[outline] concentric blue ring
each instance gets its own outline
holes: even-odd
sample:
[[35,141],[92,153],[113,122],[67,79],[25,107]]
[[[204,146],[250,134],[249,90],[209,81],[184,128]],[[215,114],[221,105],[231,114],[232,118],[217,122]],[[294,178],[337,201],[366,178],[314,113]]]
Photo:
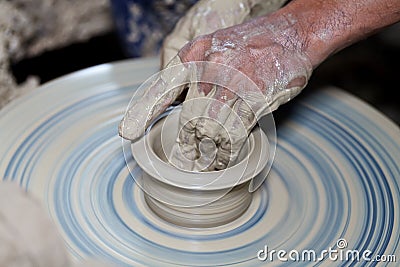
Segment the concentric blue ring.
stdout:
[[[400,130],[383,116],[359,100],[336,89],[318,91],[293,104],[294,113],[279,126],[276,156],[271,173],[262,187],[254,193],[254,198],[247,212],[234,222],[220,227],[204,229],[188,229],[170,224],[157,217],[145,204],[143,193],[132,177],[140,177],[142,171],[136,166],[129,174],[117,132],[117,126],[134,91],[144,80],[157,70],[157,59],[146,59],[99,66],[58,79],[21,98],[0,112],[0,174],[4,179],[15,180],[42,201],[61,233],[72,256],[77,259],[93,256],[113,262],[120,266],[258,266],[265,263],[257,260],[257,252],[267,246],[271,249],[297,250],[312,249],[318,252],[336,246],[337,239],[344,238],[348,243],[348,248],[361,251],[370,250],[376,255],[396,255],[399,261],[400,212]],[[379,262],[355,261],[334,262],[326,258],[319,262],[267,262],[272,266],[288,265],[375,266]]]

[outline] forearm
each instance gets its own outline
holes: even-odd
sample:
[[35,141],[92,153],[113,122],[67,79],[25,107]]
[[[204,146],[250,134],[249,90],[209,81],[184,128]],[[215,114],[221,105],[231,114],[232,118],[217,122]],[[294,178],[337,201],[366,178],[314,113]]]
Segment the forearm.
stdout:
[[277,12],[273,15],[279,16],[283,16],[292,23],[299,37],[303,51],[309,58],[314,68],[332,54],[363,38],[367,37],[380,29],[392,24],[400,20],[400,1],[396,0],[356,0],[352,1],[346,0],[294,0],[288,5]]

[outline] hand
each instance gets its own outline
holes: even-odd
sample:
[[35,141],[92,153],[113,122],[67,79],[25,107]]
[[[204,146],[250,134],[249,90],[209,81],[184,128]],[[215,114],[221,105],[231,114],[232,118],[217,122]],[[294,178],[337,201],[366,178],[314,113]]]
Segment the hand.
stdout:
[[51,219],[44,208],[37,199],[24,190],[16,183],[2,180],[0,186],[0,266],[41,266],[64,267],[82,267],[86,266],[97,267],[112,267],[109,264],[89,259],[79,263],[73,264],[62,239]]
[[48,215],[38,201],[26,192],[15,183],[0,181],[0,266],[48,266],[61,267],[70,266],[70,261],[64,243]]
[[[234,162],[242,145],[261,114],[269,109],[273,110],[299,93],[306,84],[312,72],[312,65],[302,50],[303,41],[291,23],[284,17],[271,15],[267,17],[259,17],[248,22],[199,37],[186,45],[178,54],[180,61],[176,58],[169,66],[173,66],[180,62],[196,62],[201,61],[215,64],[192,63],[192,71],[189,66],[175,67],[163,73],[157,82],[152,85],[141,100],[134,104],[120,125],[120,135],[131,140],[140,136],[144,129],[142,125],[146,125],[169,106],[184,89],[181,84],[191,84],[181,114],[180,125],[181,129],[172,162],[180,168],[195,170],[209,170],[225,168]],[[148,103],[152,103],[150,116],[139,118],[137,110],[148,110]],[[216,146],[200,151],[199,145],[203,139],[208,141],[202,145],[209,146],[211,140]],[[196,101],[195,105],[189,100],[205,98],[209,101]],[[193,83],[200,80],[215,82],[203,83]],[[214,84],[225,84],[229,82],[227,86],[218,86]],[[194,68],[197,77],[193,77],[193,70]],[[226,73],[226,68],[233,70]]]
[[[175,147],[175,152],[172,160],[175,165],[181,168],[193,170],[208,170],[223,169],[234,163],[243,144],[252,128],[263,113],[267,113],[274,110],[280,105],[291,99],[305,87],[312,71],[311,62],[302,50],[305,41],[297,30],[285,17],[271,16],[257,18],[251,21],[225,29],[219,30],[214,33],[197,38],[185,46],[178,54],[182,62],[212,62],[220,64],[216,66],[211,64],[197,64],[197,73],[201,73],[199,80],[206,81],[190,87],[189,92],[183,105],[180,122],[179,149]],[[210,149],[198,149],[202,140],[208,140],[205,145]],[[204,95],[209,101],[199,101]],[[214,147],[210,146],[210,139],[215,143]],[[224,84],[220,86],[214,84]]]
[[119,126],[119,133],[123,138],[134,141],[139,138],[144,134],[146,129],[157,116],[164,112],[167,107],[171,105],[182,92],[188,79],[186,69],[177,67],[170,68],[182,62],[177,54],[184,45],[198,36],[209,33],[221,28],[239,24],[253,16],[264,15],[276,10],[288,0],[230,0],[228,7],[225,1],[205,0],[201,0],[195,4],[181,20],[177,24],[174,30],[165,40],[161,54],[161,66],[167,70],[159,75],[158,80],[148,86],[143,95],[134,99]]

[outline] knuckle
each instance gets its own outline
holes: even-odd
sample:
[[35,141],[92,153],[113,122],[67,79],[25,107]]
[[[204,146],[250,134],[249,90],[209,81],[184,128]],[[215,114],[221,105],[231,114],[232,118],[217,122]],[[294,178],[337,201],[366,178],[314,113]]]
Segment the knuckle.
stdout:
[[181,58],[182,62],[194,61],[199,60],[204,60],[205,58],[205,52],[208,47],[210,47],[211,43],[211,39],[209,35],[204,35],[197,37],[191,41],[186,44],[178,53],[179,57]]

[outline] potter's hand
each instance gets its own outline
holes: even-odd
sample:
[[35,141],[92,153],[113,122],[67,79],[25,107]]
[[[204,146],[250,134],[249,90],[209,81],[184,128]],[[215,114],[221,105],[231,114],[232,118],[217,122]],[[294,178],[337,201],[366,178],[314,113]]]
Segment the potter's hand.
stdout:
[[[175,58],[167,65],[172,66],[182,61],[201,60],[226,64],[241,71],[255,83],[259,90],[254,90],[250,84],[243,84],[231,75],[232,86],[228,86],[233,92],[225,89],[203,84],[191,83],[187,99],[205,96],[225,105],[215,105],[216,101],[211,101],[216,109],[207,107],[206,114],[212,114],[211,118],[215,118],[217,113],[221,113],[218,122],[226,118],[223,124],[232,138],[226,143],[227,133],[221,133],[220,127],[209,127],[210,120],[187,119],[202,114],[201,109],[202,105],[192,102],[193,111],[186,104],[182,113],[181,125],[184,129],[179,136],[179,144],[184,158],[192,159],[199,156],[199,140],[206,140],[203,151],[213,151],[209,141],[215,140],[218,146],[216,160],[209,156],[205,157],[210,159],[199,167],[193,166],[188,167],[193,169],[212,168],[223,168],[228,165],[227,160],[235,159],[235,148],[240,146],[247,131],[255,124],[255,119],[267,107],[274,109],[298,93],[305,85],[311,73],[312,68],[317,66],[330,55],[382,28],[400,20],[400,2],[388,0],[369,1],[365,0],[356,1],[340,0],[331,1],[309,0],[295,0],[283,8],[267,16],[257,18],[244,24],[218,31],[212,34],[200,37],[186,45],[179,53],[179,58]],[[196,81],[191,76],[190,66],[172,68],[172,72],[167,71],[152,84],[142,97],[134,102],[120,124],[119,134],[127,139],[133,140],[141,136],[148,125],[174,101],[182,92],[185,84]],[[205,77],[225,78],[218,70],[208,70],[200,65],[191,68]],[[235,133],[237,120],[241,122],[240,133]],[[227,104],[234,112],[224,113]],[[206,133],[207,128],[212,128],[211,133]],[[232,114],[239,114],[235,121]],[[254,99],[254,95],[259,96],[265,96]],[[250,104],[246,105],[247,100]]]
[[66,248],[64,246],[63,241],[57,232],[56,228],[38,202],[15,184],[8,182],[0,181],[0,266],[23,266],[66,267],[70,266]]
[[[181,113],[178,145],[175,146],[170,160],[178,167],[191,170],[206,170],[223,169],[235,161],[242,145],[259,117],[264,113],[277,108],[281,104],[294,97],[306,84],[312,72],[311,63],[301,49],[303,44],[291,22],[283,16],[273,15],[256,18],[245,23],[199,37],[187,44],[161,73],[144,93],[130,108],[120,125],[120,135],[127,139],[134,140],[142,135],[150,122],[170,105],[182,92],[186,85],[190,87]],[[179,62],[187,62],[184,66]]]
[[86,266],[97,267],[112,267],[104,263],[91,260],[75,264],[71,260],[63,241],[51,219],[45,210],[35,198],[18,186],[18,184],[0,180],[0,266],[15,267],[31,267],[35,266],[48,267],[82,267]]
[[[207,35],[201,36],[186,45],[167,65],[163,72],[131,106],[120,124],[119,134],[126,139],[135,140],[143,135],[148,125],[160,114],[180,95],[187,84],[189,84],[189,91],[181,115],[179,141],[179,147],[175,146],[171,161],[180,168],[194,170],[205,170],[222,169],[228,166],[230,162],[234,162],[249,132],[254,126],[259,115],[270,107],[275,108],[295,95],[304,87],[311,73],[311,66],[307,59],[299,50],[297,37],[294,32],[290,32],[292,25],[283,17],[276,16],[271,19],[267,16],[261,16],[248,22]],[[222,84],[217,77],[222,77],[237,84],[228,84],[228,89],[195,83],[200,80],[211,79],[210,83]],[[180,62],[201,61],[219,63],[222,69],[198,64],[176,67]],[[201,98],[206,97],[213,102],[203,101],[194,103],[188,100]],[[226,74],[223,65],[239,70]],[[194,118],[207,115],[210,119]]]
[[[210,33],[218,29],[235,25],[241,23],[253,16],[264,15],[275,11],[288,0],[230,0],[228,6],[225,1],[205,0],[201,0],[194,5],[188,12],[178,23],[172,33],[168,36],[164,42],[161,54],[161,63],[162,67],[167,69],[172,66],[181,63],[180,58],[176,56],[179,51],[183,46],[196,37],[201,35]],[[186,70],[182,70],[177,68],[170,68],[170,71],[167,70],[160,74],[159,79],[153,83],[144,91],[142,96],[136,96],[128,111],[119,126],[119,133],[124,139],[135,140],[139,138],[144,134],[145,130],[157,116],[164,112],[167,107],[171,105],[184,89],[184,84],[189,82]]]
[[169,61],[173,58],[186,43],[201,35],[209,34],[217,30],[239,24],[253,17],[267,14],[276,10],[284,4],[288,0],[230,0],[229,2],[216,0],[201,0],[195,4],[177,24],[172,32],[168,35],[164,41],[163,47],[161,51],[161,63],[162,67],[166,66]]
[[299,93],[305,86],[312,72],[312,65],[307,55],[302,51],[303,43],[292,23],[284,17],[271,15],[267,17],[260,17],[239,25],[217,31],[211,34],[199,37],[185,46],[178,54],[183,62],[204,61],[210,64],[203,64],[197,63],[196,74],[203,83],[192,84],[190,88],[182,109],[180,122],[179,147],[175,147],[175,152],[172,158],[173,163],[181,168],[195,170],[206,170],[223,169],[234,163],[242,146],[251,130],[261,115],[274,110],[281,104],[286,102]]

